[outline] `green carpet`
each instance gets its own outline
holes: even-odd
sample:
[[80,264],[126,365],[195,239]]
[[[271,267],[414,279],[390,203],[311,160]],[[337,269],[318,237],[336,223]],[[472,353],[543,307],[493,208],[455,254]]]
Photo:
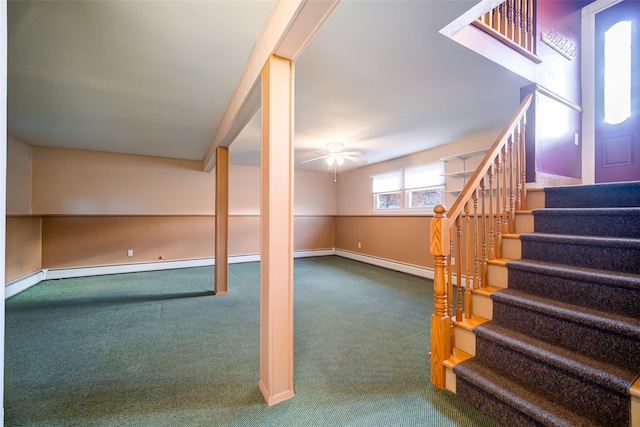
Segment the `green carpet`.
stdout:
[[436,389],[429,383],[429,318],[432,308],[432,281],[333,256],[295,260],[294,318],[295,332],[295,398],[270,407],[266,406],[258,390],[259,330],[259,263],[230,264],[228,295],[212,296],[213,267],[45,281],[6,301],[5,423],[9,426],[440,426],[496,426],[493,422],[448,392]]

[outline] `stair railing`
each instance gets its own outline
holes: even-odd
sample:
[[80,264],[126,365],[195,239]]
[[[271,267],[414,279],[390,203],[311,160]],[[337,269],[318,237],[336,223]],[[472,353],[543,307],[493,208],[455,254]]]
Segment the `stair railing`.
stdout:
[[[452,320],[454,311],[456,321],[472,318],[471,290],[487,286],[488,261],[502,257],[502,235],[515,232],[515,212],[526,208],[525,114],[531,104],[533,95],[529,94],[524,99],[459,195],[448,212],[443,205],[436,205],[430,227],[430,250],[434,257],[434,312],[431,318],[431,382],[441,388],[445,388],[445,375],[443,363],[452,354]],[[455,278],[456,290],[454,294],[454,265],[452,254],[455,258]]]
[[486,13],[473,22],[473,25],[489,34],[538,63],[540,61],[535,54],[535,12],[534,10],[535,4],[534,0],[508,0]]

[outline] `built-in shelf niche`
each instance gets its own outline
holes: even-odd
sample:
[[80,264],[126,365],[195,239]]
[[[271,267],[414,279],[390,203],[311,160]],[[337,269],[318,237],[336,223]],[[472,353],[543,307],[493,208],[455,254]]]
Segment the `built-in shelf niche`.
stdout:
[[[441,158],[442,161],[445,162],[445,193],[457,197],[466,184],[468,178],[472,176],[475,171],[475,169],[488,150],[489,149],[478,150],[454,155]],[[474,159],[471,166],[466,162],[470,159]],[[447,199],[445,203],[450,203]]]

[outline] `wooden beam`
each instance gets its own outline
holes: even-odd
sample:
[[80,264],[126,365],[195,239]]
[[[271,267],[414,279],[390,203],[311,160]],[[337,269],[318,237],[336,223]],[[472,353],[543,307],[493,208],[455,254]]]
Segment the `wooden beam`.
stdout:
[[260,106],[260,87],[259,82],[261,70],[271,54],[275,54],[294,61],[340,1],[338,0],[317,1],[305,0],[277,0],[259,38],[251,54],[248,62],[204,158],[204,170],[208,172],[212,171],[215,164],[216,146],[229,146],[250,120]]

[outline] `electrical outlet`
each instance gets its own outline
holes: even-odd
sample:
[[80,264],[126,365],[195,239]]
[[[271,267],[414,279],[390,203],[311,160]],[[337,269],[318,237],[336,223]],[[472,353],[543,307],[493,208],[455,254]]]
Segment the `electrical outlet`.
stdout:
[[358,248],[361,248],[361,242],[358,242],[357,245]]
[[451,263],[452,267],[454,265],[456,265],[456,261],[455,257],[451,257]]
[[127,256],[131,257],[132,255],[133,257],[133,249],[129,249],[127,252]]

